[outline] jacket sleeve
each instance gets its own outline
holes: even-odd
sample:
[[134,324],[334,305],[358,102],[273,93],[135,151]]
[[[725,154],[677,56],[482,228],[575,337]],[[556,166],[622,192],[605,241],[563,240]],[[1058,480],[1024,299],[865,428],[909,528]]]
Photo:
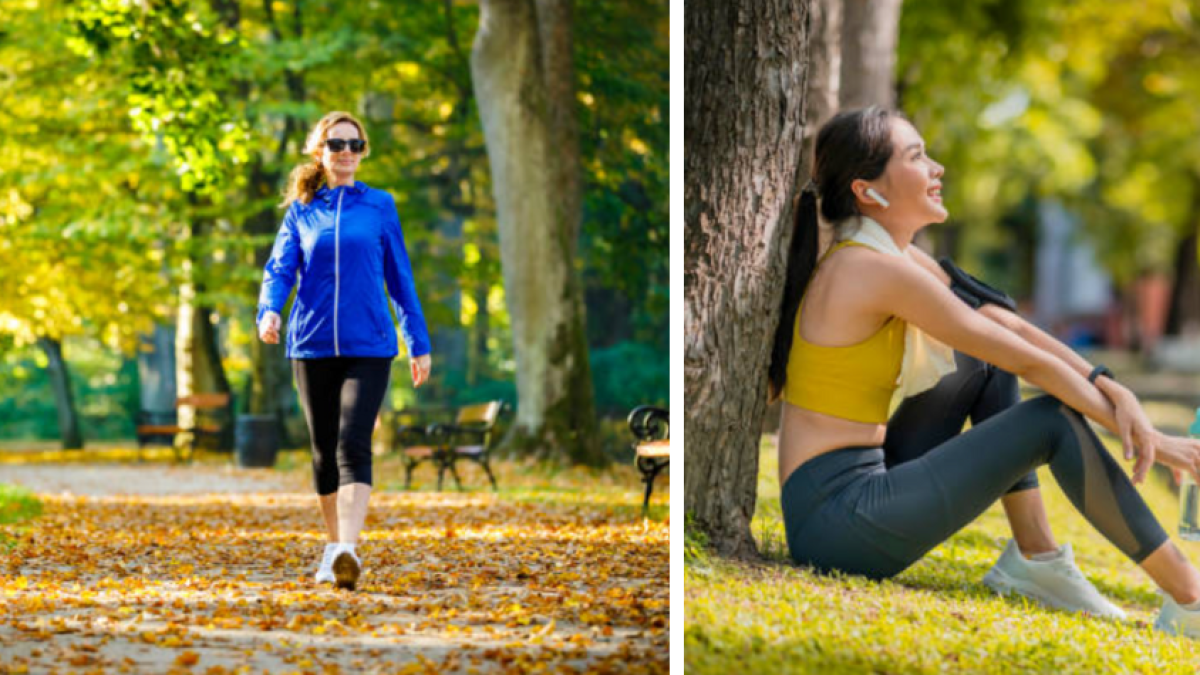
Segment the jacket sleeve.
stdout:
[[295,225],[295,203],[292,204],[287,213],[276,237],[271,255],[266,264],[260,292],[256,324],[261,322],[266,312],[271,311],[280,315],[295,283],[297,270],[303,255]]
[[430,353],[431,347],[426,324],[415,288],[413,276],[394,199],[389,193],[385,210],[385,222],[383,227],[384,267],[385,283],[399,321],[400,332],[412,358]]

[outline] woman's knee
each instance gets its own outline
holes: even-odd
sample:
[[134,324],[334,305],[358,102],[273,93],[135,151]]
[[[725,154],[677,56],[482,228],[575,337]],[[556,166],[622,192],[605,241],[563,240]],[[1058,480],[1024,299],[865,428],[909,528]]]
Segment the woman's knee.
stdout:
[[1058,398],[1050,394],[1044,394],[1022,402],[1013,408],[1014,413],[1020,414],[1027,419],[1028,423],[1037,425],[1066,426],[1070,423],[1068,415],[1079,415]]

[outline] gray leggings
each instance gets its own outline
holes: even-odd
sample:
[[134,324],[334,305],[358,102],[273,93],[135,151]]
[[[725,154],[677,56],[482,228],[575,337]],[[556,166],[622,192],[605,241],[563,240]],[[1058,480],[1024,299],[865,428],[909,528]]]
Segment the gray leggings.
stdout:
[[1042,464],[1046,464],[1070,501],[1097,530],[1137,564],[1167,541],[1168,536],[1115,460],[1104,448],[1081,415],[1051,396],[1043,396],[1010,407],[907,460],[887,463],[883,447],[846,447],[807,460],[786,479],[780,498],[789,548],[794,561],[822,571],[838,570],[881,580],[898,574],[973,520]]

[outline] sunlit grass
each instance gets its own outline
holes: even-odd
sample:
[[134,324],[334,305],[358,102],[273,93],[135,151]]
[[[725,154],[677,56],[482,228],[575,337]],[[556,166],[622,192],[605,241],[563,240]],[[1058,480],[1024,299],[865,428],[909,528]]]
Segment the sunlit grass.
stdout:
[[[1122,672],[1193,673],[1200,670],[1200,645],[1188,639],[1169,637],[1150,629],[1161,603],[1152,580],[1092,528],[1071,506],[1046,467],[1039,471],[1042,492],[1057,540],[1072,544],[1079,567],[1103,593],[1126,610],[1130,619],[1118,623],[1042,608],[1025,600],[996,598],[980,581],[1011,535],[1000,503],[895,579],[879,583],[852,576],[820,576],[789,562],[780,512],[776,452],[769,439],[764,441],[760,457],[759,498],[751,530],[767,562],[755,565],[712,558],[695,540],[689,540],[685,579],[685,661],[689,673],[770,672],[827,673],[885,672],[890,673],[970,672],[975,673],[1113,673]],[[1139,491],[1170,533],[1177,532],[1178,504],[1165,472],[1156,471]],[[1200,544],[1173,539],[1193,561],[1200,561]],[[1121,457],[1115,440],[1104,438],[1114,456]]]
[[[36,497],[23,487],[0,483],[0,525],[17,525],[33,519],[40,515],[43,509],[42,504]],[[7,532],[0,531],[0,550],[6,550],[14,545],[16,540]]]

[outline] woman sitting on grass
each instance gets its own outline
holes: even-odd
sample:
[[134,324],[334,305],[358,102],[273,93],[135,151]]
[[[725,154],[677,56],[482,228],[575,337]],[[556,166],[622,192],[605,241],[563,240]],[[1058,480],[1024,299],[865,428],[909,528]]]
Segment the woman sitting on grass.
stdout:
[[[787,286],[770,369],[771,388],[785,400],[779,446],[782,509],[791,556],[799,563],[881,579],[897,575],[1001,499],[1015,536],[983,581],[999,593],[1014,591],[1052,606],[1120,618],[1124,612],[1103,598],[1075,567],[1069,545],[1058,547],[1051,534],[1036,482],[1036,468],[1045,463],[1074,506],[1103,535],[1149,574],[1167,594],[1156,628],[1200,639],[1200,575],[1171,541],[1136,490],[1154,461],[1198,475],[1200,442],[1166,435],[1153,428],[1135,396],[1101,366],[1095,368],[1061,343],[1022,320],[983,288],[964,288],[926,254],[910,243],[919,229],[948,218],[940,194],[943,167],[928,157],[918,131],[898,113],[871,108],[839,114],[821,129],[816,144],[815,178],[802,193],[788,266]],[[1132,483],[1083,419],[1084,415],[1121,437],[1127,460],[1137,454]],[[835,227],[835,242],[818,263],[817,199],[823,216]],[[1050,393],[1029,401],[1018,402],[1016,375]],[[958,290],[986,301],[974,309],[955,295]],[[893,396],[904,399],[889,420]],[[973,428],[959,434],[968,415]]]

